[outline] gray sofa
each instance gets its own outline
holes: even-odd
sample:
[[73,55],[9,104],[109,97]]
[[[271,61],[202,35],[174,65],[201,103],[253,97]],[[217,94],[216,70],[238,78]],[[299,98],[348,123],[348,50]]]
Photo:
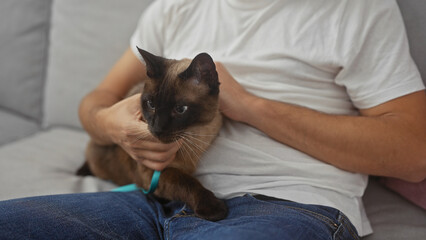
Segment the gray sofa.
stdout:
[[[106,191],[116,187],[112,184],[92,177],[78,177],[73,174],[84,160],[83,153],[88,137],[82,129],[77,116],[77,109],[81,98],[97,85],[115,61],[128,45],[129,38],[136,25],[139,15],[151,1],[147,0],[11,0],[0,0],[0,200],[39,195],[81,192]],[[375,178],[372,177],[364,198],[365,205],[375,233],[363,239],[426,239],[426,212],[380,185]],[[422,0],[400,0],[400,6],[406,23],[413,55],[426,80],[426,2]]]

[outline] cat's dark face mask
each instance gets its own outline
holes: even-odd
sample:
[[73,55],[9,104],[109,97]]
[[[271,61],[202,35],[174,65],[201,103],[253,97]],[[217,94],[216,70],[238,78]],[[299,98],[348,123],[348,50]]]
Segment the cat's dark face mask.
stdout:
[[191,127],[210,122],[215,116],[218,106],[219,83],[215,65],[211,57],[207,53],[202,53],[196,56],[192,61],[186,60],[177,61],[156,56],[138,48],[138,49],[145,61],[146,65],[148,79],[146,80],[141,100],[141,104],[143,116],[148,125],[150,132],[162,142],[167,143],[178,140],[183,133],[190,131]]

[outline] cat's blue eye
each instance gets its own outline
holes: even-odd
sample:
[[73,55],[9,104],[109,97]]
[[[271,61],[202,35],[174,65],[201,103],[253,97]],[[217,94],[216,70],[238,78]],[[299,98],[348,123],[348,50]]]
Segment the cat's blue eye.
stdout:
[[155,110],[155,108],[154,104],[152,100],[147,100],[146,105],[147,105],[149,109],[154,110]]
[[188,110],[188,106],[181,106],[179,105],[175,107],[175,112],[179,114],[183,114]]

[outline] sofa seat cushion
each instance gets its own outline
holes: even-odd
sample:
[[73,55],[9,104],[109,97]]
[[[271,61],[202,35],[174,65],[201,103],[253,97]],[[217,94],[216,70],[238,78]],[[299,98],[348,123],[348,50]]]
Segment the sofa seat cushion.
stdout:
[[426,239],[426,211],[412,204],[400,196],[383,187],[375,178],[371,178],[364,197],[363,198],[367,213],[373,228],[374,233],[364,238],[366,240],[389,240],[412,239]]
[[16,114],[10,112],[0,108],[0,146],[14,141],[23,137],[31,135],[35,133],[39,130],[39,126],[36,122],[32,120]]
[[413,203],[426,210],[426,179],[421,182],[417,183],[413,183],[404,181],[399,179],[391,178],[382,178],[380,182],[385,186]]
[[32,136],[5,146],[0,149],[0,200],[40,195],[58,194],[67,193],[105,191],[117,187],[110,182],[101,180],[91,176],[83,178],[75,175],[76,170],[84,163],[84,150],[88,140],[88,136],[83,132],[78,130],[60,129],[58,128],[40,132]]

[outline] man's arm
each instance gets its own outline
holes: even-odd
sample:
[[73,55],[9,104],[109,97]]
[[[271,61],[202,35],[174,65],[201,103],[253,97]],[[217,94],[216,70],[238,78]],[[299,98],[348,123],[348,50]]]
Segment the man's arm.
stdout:
[[112,106],[122,100],[131,87],[135,85],[139,81],[144,78],[145,67],[134,55],[129,48],[117,62],[110,71],[102,82],[82,100],[79,109],[79,114],[80,120],[83,126],[95,142],[101,145],[110,145],[114,143],[104,126],[104,119],[98,119],[99,112]]
[[372,108],[361,110],[361,116],[343,116],[326,114],[306,108],[256,97],[245,91],[232,77],[219,62],[217,68],[221,85],[221,109],[225,115],[234,120],[244,122],[262,131],[274,139],[306,153],[318,159],[348,171],[383,176],[390,176],[414,182],[421,181],[426,178],[426,96],[425,91],[416,92],[393,100]]
[[129,48],[113,67],[105,78],[96,89],[89,93],[80,103],[79,112],[80,121],[85,129],[96,143],[100,145],[107,145],[118,144],[134,159],[140,163],[154,170],[161,170],[169,164],[175,157],[176,153],[179,148],[179,143],[164,144],[155,139],[148,131],[146,123],[141,121],[140,100],[140,94],[124,99],[123,99],[129,90],[136,84],[146,78],[146,72],[145,67],[133,53]]

